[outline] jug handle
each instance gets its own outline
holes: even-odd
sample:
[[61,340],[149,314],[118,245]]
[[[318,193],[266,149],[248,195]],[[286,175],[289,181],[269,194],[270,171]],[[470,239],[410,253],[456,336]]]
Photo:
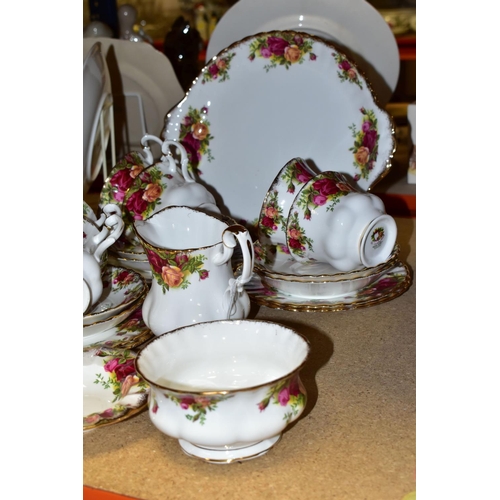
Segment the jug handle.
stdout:
[[231,256],[237,240],[240,245],[243,256],[243,266],[241,274],[236,279],[232,278],[229,280],[229,284],[224,295],[226,301],[225,306],[227,309],[227,319],[229,319],[234,312],[236,304],[236,295],[243,293],[243,285],[247,283],[251,278],[253,274],[254,260],[255,258],[253,244],[252,240],[248,231],[244,226],[238,225],[228,226],[223,233],[223,242],[224,246],[230,248]]
[[99,263],[103,253],[120,237],[124,227],[123,219],[118,214],[112,214],[106,218],[105,225],[99,234],[94,237],[94,240],[98,245],[94,253],[95,258]]

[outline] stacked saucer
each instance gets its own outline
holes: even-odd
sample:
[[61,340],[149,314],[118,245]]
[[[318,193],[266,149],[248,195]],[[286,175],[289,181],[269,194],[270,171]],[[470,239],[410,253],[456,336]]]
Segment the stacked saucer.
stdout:
[[106,340],[114,334],[113,328],[130,316],[143,302],[148,291],[148,286],[144,276],[133,270],[108,264],[103,274],[103,293],[90,312],[83,316],[83,345],[85,346]]

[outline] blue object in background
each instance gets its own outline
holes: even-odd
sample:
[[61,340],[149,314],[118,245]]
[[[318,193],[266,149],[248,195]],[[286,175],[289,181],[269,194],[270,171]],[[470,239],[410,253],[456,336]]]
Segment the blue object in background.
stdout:
[[91,21],[99,21],[110,27],[113,32],[113,37],[117,38],[119,29],[118,25],[118,21],[116,0],[89,0],[90,18]]

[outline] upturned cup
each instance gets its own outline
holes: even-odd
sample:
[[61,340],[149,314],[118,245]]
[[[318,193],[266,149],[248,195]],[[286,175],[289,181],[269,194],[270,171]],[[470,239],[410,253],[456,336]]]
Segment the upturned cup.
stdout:
[[373,194],[362,192],[350,184],[346,176],[338,172],[326,171],[314,177],[304,185],[296,197],[289,211],[286,228],[286,241],[288,250],[292,258],[299,262],[326,262],[336,269],[343,272],[355,270],[363,267],[374,267],[386,261],[393,250],[397,236],[397,227],[393,218],[386,213],[382,200]]

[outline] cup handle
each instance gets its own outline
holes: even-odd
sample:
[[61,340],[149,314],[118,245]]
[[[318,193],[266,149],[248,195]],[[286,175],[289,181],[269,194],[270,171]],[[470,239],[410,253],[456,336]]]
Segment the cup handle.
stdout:
[[108,217],[114,214],[120,217],[123,215],[119,206],[113,203],[110,203],[105,205],[102,209],[102,213],[98,220],[95,222],[98,227],[102,227],[104,223]]
[[145,134],[141,140],[141,144],[143,147],[143,151],[141,155],[146,164],[146,166],[150,166],[154,164],[154,159],[149,146],[148,147],[148,142],[151,141],[155,142],[162,146],[163,142],[161,139],[156,136],[149,134]]
[[179,151],[181,156],[181,169],[183,177],[186,182],[191,183],[195,182],[195,180],[188,168],[188,161],[189,161],[186,150],[182,144],[176,141],[165,140],[162,145],[162,152],[164,156],[162,156],[162,160],[169,159],[171,165],[173,164],[175,170],[177,168],[174,160],[170,151],[169,147],[172,146],[176,147]]
[[94,237],[94,241],[97,245],[94,255],[95,259],[99,262],[103,253],[113,244],[116,242],[121,235],[124,227],[123,219],[118,214],[113,214],[106,218],[105,225],[99,234]]

